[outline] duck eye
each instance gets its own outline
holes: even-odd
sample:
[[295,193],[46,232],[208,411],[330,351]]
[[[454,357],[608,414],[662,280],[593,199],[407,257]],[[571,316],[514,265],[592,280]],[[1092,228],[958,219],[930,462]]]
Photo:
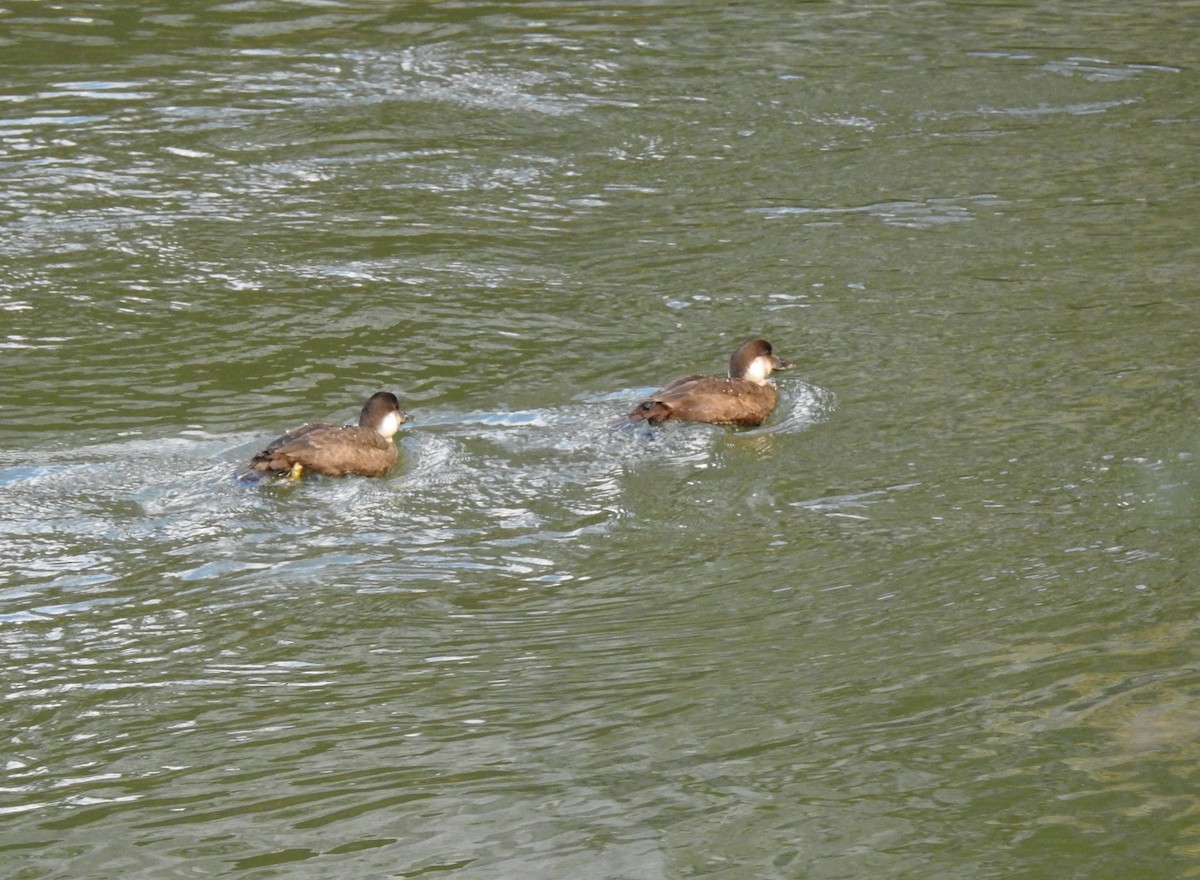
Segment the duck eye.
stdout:
[[642,403],[640,407],[643,410],[649,410],[653,408],[655,404],[654,401],[649,401],[649,400]]

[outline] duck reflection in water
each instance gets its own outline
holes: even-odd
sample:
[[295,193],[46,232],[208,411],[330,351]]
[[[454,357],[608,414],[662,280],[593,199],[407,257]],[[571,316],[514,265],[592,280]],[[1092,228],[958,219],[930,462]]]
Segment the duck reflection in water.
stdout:
[[285,477],[296,481],[306,472],[331,476],[358,475],[375,477],[384,475],[393,469],[399,458],[394,436],[403,423],[410,421],[412,417],[401,409],[397,396],[389,392],[378,392],[368,399],[361,411],[357,425],[306,424],[274,440],[235,473],[239,480],[248,483],[274,477]]
[[673,381],[643,401],[626,416],[613,424],[620,426],[645,421],[652,425],[671,420],[676,420],[740,426],[760,426],[774,409],[779,399],[777,388],[768,380],[772,372],[792,368],[793,364],[776,356],[769,341],[754,337],[740,345],[731,356],[727,377],[691,375]]

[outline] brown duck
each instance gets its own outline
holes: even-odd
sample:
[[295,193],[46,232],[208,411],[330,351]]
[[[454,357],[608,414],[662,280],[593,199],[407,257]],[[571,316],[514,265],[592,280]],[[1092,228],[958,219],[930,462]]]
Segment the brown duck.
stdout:
[[758,426],[767,418],[778,402],[778,391],[767,379],[773,371],[788,369],[795,365],[776,357],[769,342],[761,338],[753,338],[740,345],[731,356],[727,377],[693,375],[674,380],[642,402],[621,421],[625,423],[643,421],[655,424],[668,420],[678,420],[742,426]]
[[390,392],[378,392],[368,399],[361,411],[357,425],[306,424],[274,440],[238,471],[238,476],[245,481],[283,475],[298,480],[303,473],[310,472],[332,476],[354,475],[381,476],[389,472],[397,463],[398,451],[393,439],[401,424],[411,420],[411,416],[400,409],[398,398]]

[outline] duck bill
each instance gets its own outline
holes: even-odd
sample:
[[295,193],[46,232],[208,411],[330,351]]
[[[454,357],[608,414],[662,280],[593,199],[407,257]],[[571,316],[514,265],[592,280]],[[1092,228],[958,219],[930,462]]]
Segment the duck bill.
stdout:
[[796,365],[793,362],[787,361],[773,355],[773,370],[781,371],[791,369]]

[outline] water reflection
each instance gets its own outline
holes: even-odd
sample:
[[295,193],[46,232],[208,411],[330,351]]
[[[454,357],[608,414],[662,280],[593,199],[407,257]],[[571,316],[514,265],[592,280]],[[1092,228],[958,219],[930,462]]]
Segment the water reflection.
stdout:
[[816,222],[821,222],[821,218],[847,214],[864,214],[876,218],[889,225],[912,228],[928,228],[947,223],[975,220],[975,211],[982,210],[996,212],[1004,207],[1004,202],[993,195],[980,195],[964,199],[931,199],[925,202],[898,202],[848,207],[824,207],[780,206],[748,209],[749,213],[760,214],[772,219],[783,218],[792,215],[814,215]]

